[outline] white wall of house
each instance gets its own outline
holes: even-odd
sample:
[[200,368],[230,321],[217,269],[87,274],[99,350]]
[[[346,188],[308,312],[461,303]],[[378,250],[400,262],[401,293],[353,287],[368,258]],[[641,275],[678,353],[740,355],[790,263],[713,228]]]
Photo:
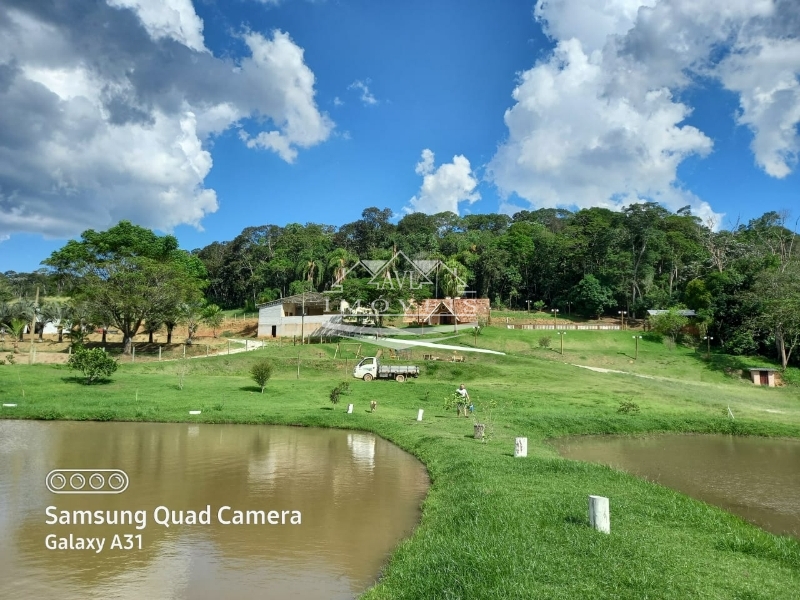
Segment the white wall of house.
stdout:
[[266,307],[259,309],[258,337],[273,337],[273,327],[275,337],[307,336],[315,335],[315,331],[323,329],[335,319],[340,320],[341,316],[337,314],[317,315],[308,315],[304,318],[300,316],[284,316],[283,305],[278,304],[273,306]]

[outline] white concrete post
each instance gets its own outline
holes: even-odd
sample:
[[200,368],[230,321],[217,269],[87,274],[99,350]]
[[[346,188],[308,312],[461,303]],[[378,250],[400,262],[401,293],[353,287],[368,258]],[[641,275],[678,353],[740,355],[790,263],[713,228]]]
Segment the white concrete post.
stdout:
[[515,441],[514,457],[527,457],[527,437],[517,437]]
[[423,420],[423,415],[424,411],[423,409],[420,409],[418,410],[417,421],[420,422]]
[[589,497],[589,517],[590,525],[597,530],[605,533],[610,534],[610,516],[609,499],[606,497],[591,495]]
[[183,357],[185,360],[186,356],[186,346],[184,343],[183,348]]
[[352,414],[353,412],[353,404],[351,403],[352,404],[348,404],[347,414]]
[[161,361],[162,349],[161,345],[160,347],[159,345],[159,351],[158,360]]
[[132,362],[135,362],[135,346],[132,346]]

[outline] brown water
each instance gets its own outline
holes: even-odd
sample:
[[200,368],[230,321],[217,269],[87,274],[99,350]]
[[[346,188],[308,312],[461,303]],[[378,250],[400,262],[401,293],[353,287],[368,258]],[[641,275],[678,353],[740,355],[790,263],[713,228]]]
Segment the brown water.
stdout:
[[[352,598],[375,582],[393,547],[414,529],[429,482],[423,464],[392,444],[368,434],[333,430],[234,425],[0,421],[0,598],[119,599],[211,599],[290,598],[294,600]],[[123,469],[129,477],[129,487],[120,494],[54,494],[44,484],[52,469],[104,469]],[[133,524],[47,524],[50,505],[56,511],[132,511]],[[220,524],[217,513],[222,506],[232,507],[220,516],[230,522],[234,510],[299,511],[299,524],[289,523],[298,513],[286,513],[286,524]],[[159,505],[171,511],[209,511],[210,524],[158,525],[153,514]],[[103,551],[47,549],[46,538],[54,533],[59,538],[105,538]],[[133,549],[110,548],[117,533],[122,546],[133,545]],[[134,519],[138,510],[146,520],[142,528]],[[141,550],[138,538],[125,539],[123,534],[141,535]]]
[[591,436],[561,439],[553,442],[560,454],[567,458],[604,464],[640,476],[727,510],[771,532],[800,537],[800,440],[775,439],[713,435],[688,435],[671,434],[635,438],[619,436]]

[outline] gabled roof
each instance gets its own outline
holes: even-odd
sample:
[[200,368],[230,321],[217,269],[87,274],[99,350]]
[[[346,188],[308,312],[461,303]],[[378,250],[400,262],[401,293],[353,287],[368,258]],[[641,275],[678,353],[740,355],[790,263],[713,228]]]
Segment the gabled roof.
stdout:
[[489,299],[459,298],[454,299],[448,298],[444,299],[426,299],[419,303],[412,301],[407,308],[405,312],[405,319],[407,323],[410,320],[417,320],[417,314],[422,319],[427,319],[438,311],[442,305],[446,310],[446,313],[442,312],[438,314],[448,314],[455,315],[460,322],[476,321],[479,316],[488,316],[489,312]]
[[[435,306],[432,310],[426,314],[428,306],[424,310],[420,312],[425,315],[425,319],[430,318],[434,314],[445,314],[454,315],[452,308],[447,306],[444,300],[439,300],[434,302],[430,302]],[[444,311],[439,311],[440,307],[444,307]]]

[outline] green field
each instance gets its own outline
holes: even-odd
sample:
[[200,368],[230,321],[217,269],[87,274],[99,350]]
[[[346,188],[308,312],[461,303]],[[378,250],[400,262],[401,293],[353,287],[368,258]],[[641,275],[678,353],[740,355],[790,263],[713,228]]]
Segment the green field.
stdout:
[[[635,361],[633,332],[568,332],[563,356],[553,332],[489,328],[477,337],[478,346],[508,352],[507,356],[467,354],[466,363],[421,362],[422,348],[413,352],[413,361],[423,366],[421,379],[402,384],[380,381],[366,383],[350,378],[353,360],[333,360],[335,345],[275,346],[245,354],[181,361],[122,364],[110,382],[86,387],[65,366],[0,365],[0,402],[19,405],[0,414],[22,418],[266,423],[353,428],[375,432],[418,456],[428,467],[432,482],[420,525],[412,536],[398,547],[378,584],[363,596],[368,599],[433,598],[658,598],[776,599],[800,597],[800,541],[771,535],[723,511],[606,467],[561,459],[545,440],[562,435],[675,431],[800,437],[800,388],[790,383],[782,388],[756,388],[740,375],[745,366],[764,364],[643,339]],[[443,408],[443,400],[460,382],[468,385],[478,419],[487,423],[490,436],[486,443],[472,439],[473,422]],[[608,536],[587,527],[587,495],[601,494],[611,498],[612,534]],[[247,374],[253,360],[271,358],[277,369],[263,396]],[[327,398],[332,387],[343,380],[351,381],[351,391],[334,409]],[[528,459],[513,459],[514,437],[529,437]],[[473,345],[476,339],[466,332],[442,343]],[[639,414],[618,413],[620,402],[636,402]],[[628,373],[599,373],[573,365],[610,369]],[[539,348],[538,339],[550,335],[550,349]],[[418,408],[426,409],[423,423],[415,422]],[[370,400],[379,402],[375,414],[367,412]],[[362,351],[370,355],[378,349],[365,344]],[[201,416],[189,417],[188,410],[203,410]],[[355,404],[354,414],[346,414],[347,403]]]

